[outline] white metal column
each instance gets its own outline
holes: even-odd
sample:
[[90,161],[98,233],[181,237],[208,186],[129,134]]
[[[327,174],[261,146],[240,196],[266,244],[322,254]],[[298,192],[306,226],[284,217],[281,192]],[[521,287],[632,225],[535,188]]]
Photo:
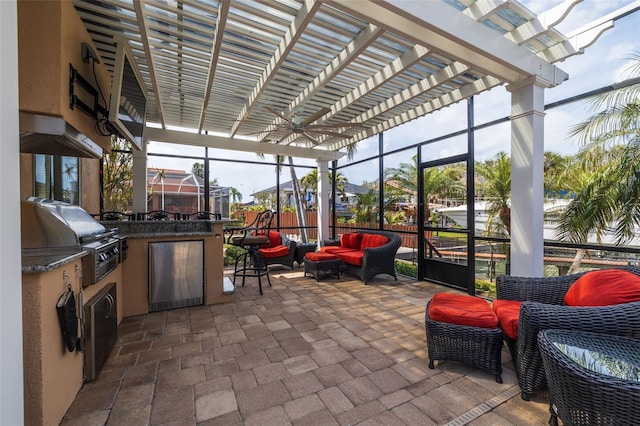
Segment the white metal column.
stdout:
[[148,141],[143,141],[142,148],[140,151],[133,149],[133,164],[132,168],[133,180],[133,212],[147,212],[147,184],[146,180],[147,176],[147,149]]
[[546,85],[535,76],[518,83],[510,85],[508,89],[512,94],[511,135],[511,274],[521,276],[543,276],[543,240],[544,166],[544,89]]
[[318,246],[324,240],[328,239],[329,233],[329,197],[330,187],[328,169],[328,160],[317,160],[318,168],[318,202],[317,206],[318,222]]
[[20,216],[20,167],[18,113],[18,65],[17,42],[17,4],[15,0],[2,0],[0,4],[0,55],[3,59],[0,72],[0,198],[4,204],[4,208],[0,210],[0,233],[2,240],[0,247],[0,275],[2,279],[2,295],[0,299],[0,378],[0,425],[19,425],[24,423],[23,394],[23,367],[22,310],[21,255]]

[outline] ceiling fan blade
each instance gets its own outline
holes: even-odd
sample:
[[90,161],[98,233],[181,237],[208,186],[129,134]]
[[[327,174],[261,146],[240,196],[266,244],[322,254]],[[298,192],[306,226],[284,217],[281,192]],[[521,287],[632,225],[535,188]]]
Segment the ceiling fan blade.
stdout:
[[330,129],[345,128],[350,128],[363,127],[362,124],[358,123],[339,123],[337,124],[319,124],[311,125],[307,126],[307,129],[321,129],[326,128]]
[[307,133],[308,132],[301,132],[302,135],[307,139],[312,142],[315,147],[321,143],[318,141]]
[[278,143],[279,143],[288,137],[292,134],[294,133],[292,129],[289,129],[284,135],[279,138]]
[[306,118],[301,124],[304,128],[326,114],[332,110],[329,108],[321,108],[321,109],[317,111],[313,114]]
[[331,136],[348,139],[354,137],[351,135],[349,135],[341,133],[329,131],[317,130],[307,130],[307,132],[311,134],[315,134]]
[[291,124],[294,124],[293,121],[279,112],[269,107],[265,107],[268,111],[286,121]]

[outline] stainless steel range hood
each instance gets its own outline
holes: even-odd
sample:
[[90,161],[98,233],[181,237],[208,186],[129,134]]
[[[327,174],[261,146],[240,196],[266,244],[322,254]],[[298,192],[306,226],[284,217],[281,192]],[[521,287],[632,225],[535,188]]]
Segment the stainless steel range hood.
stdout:
[[103,149],[60,117],[50,116],[32,113],[20,112],[19,118],[20,124],[20,152],[68,156],[96,158],[102,158],[103,153]]

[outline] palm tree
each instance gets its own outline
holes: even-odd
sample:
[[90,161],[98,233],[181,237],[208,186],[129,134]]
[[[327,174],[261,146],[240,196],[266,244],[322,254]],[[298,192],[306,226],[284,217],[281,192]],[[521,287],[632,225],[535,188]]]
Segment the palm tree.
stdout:
[[[448,197],[457,197],[464,191],[463,171],[455,165],[426,168],[423,175],[423,186],[425,205],[425,217],[428,221],[430,214],[429,200]],[[384,171],[385,181],[393,180],[395,184],[395,188],[387,184],[384,191],[388,190],[391,197],[388,197],[387,202],[400,195],[398,192],[405,194],[409,194],[410,198],[416,199],[417,191],[418,175],[417,156],[412,156],[412,163],[400,163],[398,168],[389,168]]]
[[[574,198],[560,218],[557,230],[560,239],[576,243],[586,242],[588,235],[594,233],[599,237],[607,227],[614,226],[617,245],[623,244],[634,236],[635,228],[640,225],[640,145],[640,83],[632,84],[593,98],[591,110],[596,112],[586,120],[572,128],[571,135],[583,145],[577,157],[580,161],[580,167],[591,172],[591,176]],[[630,71],[636,76],[640,76],[640,54],[635,54]],[[597,169],[592,166],[598,164]]]
[[509,236],[511,231],[510,221],[511,215],[511,211],[509,202],[510,198],[511,184],[511,163],[510,158],[505,152],[499,151],[494,158],[476,166],[476,173],[484,178],[484,182],[482,185],[483,194],[489,199],[488,208],[487,233],[497,233],[498,235]]
[[241,202],[242,200],[242,195],[238,190],[238,189],[234,187],[230,187],[229,190],[229,195],[231,196],[232,202],[232,203]]
[[[346,187],[348,183],[348,179],[342,174],[339,172],[337,172],[335,177],[336,191],[339,195],[341,199],[347,198],[346,197]],[[333,172],[330,172],[329,177],[329,178],[332,182],[333,179]]]
[[[318,172],[316,168],[300,179],[301,191],[304,192],[310,191],[312,195],[317,197],[318,193]],[[337,172],[335,182],[336,180],[336,192],[342,197],[346,196],[346,186],[348,182],[347,178],[339,172]],[[329,172],[328,178],[331,183],[333,180],[333,172]]]
[[[161,185],[161,210],[165,210],[165,191],[164,184],[165,170],[163,169],[157,172],[156,176],[159,177]],[[155,176],[154,179],[155,181]]]
[[[305,193],[309,191],[316,197],[318,190],[318,173],[317,169],[313,169],[311,172],[304,176],[300,179],[301,191]],[[304,203],[306,208],[309,208],[308,201],[305,196]]]
[[568,198],[576,187],[576,181],[581,178],[573,166],[574,156],[569,155],[565,156],[551,151],[544,152],[544,189],[546,197],[555,198]]
[[378,191],[371,189],[367,193],[361,194],[356,194],[356,212],[354,219],[356,224],[365,224],[371,227],[376,226],[377,218],[376,208],[378,201]]
[[301,238],[302,243],[308,243],[308,238],[306,226],[306,220],[305,209],[302,202],[298,179],[297,178],[294,165],[293,160],[291,156],[289,156],[288,159],[294,198],[296,207],[296,211],[298,222],[300,228]]
[[[484,196],[488,198],[488,216],[486,230],[486,234],[496,234],[508,238],[511,231],[511,211],[509,202],[511,193],[511,162],[509,156],[504,152],[500,150],[495,157],[485,162],[476,165],[476,174],[484,178],[484,182],[481,185]],[[510,273],[510,251],[507,243],[498,243],[498,249],[505,255],[506,263],[506,274]],[[494,249],[493,243],[489,243],[492,253]]]

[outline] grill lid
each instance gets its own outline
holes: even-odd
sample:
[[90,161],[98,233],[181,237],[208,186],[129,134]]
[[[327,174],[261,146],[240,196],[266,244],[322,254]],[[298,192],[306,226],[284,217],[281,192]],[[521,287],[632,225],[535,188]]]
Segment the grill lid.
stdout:
[[79,247],[84,240],[95,239],[106,232],[105,227],[98,222],[80,207],[66,203],[47,199],[32,197],[21,202],[22,230],[22,248],[31,248]]

